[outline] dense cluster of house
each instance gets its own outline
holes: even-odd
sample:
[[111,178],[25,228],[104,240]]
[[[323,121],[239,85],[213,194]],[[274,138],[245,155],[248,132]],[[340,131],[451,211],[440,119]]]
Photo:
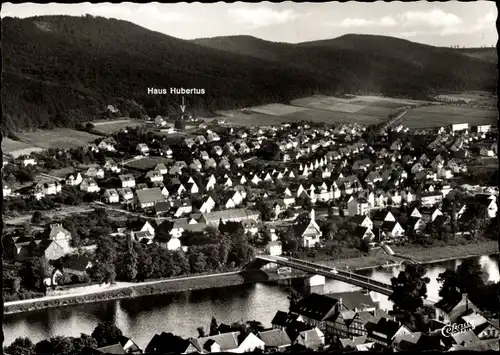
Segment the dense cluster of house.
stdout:
[[[465,294],[460,298],[452,299],[443,299],[435,304],[435,313],[430,322],[430,330],[425,332],[412,329],[399,321],[393,316],[377,308],[370,295],[361,291],[321,295],[313,293],[292,304],[289,312],[278,311],[272,322],[273,328],[285,331],[292,339],[298,336],[301,332],[314,330],[315,334],[320,334],[321,341],[315,340],[307,348],[314,350],[325,344],[334,344],[339,347],[359,351],[366,351],[389,347],[399,351],[456,350],[466,350],[485,349],[498,350],[499,325],[497,320],[489,320],[483,317],[477,307],[469,300]],[[452,324],[468,325],[467,331],[449,334],[442,329]]]
[[[430,224],[441,226],[450,222],[450,211],[442,211],[439,207],[444,197],[456,187],[454,178],[467,171],[465,160],[470,153],[470,146],[477,144],[496,152],[496,144],[483,144],[491,127],[482,125],[469,129],[467,124],[454,125],[434,132],[435,139],[428,147],[426,152],[416,157],[409,134],[399,136],[386,146],[370,145],[362,137],[366,128],[357,124],[345,124],[329,128],[313,128],[306,124],[293,128],[288,124],[265,128],[228,129],[223,137],[203,124],[202,133],[185,138],[183,144],[191,153],[191,161],[181,161],[174,159],[172,149],[166,146],[159,150],[150,149],[146,143],[139,143],[136,148],[139,155],[121,163],[107,158],[103,165],[94,163],[84,171],[76,171],[63,179],[46,179],[37,183],[31,193],[36,199],[61,193],[63,184],[74,186],[85,192],[101,194],[101,200],[117,208],[132,208],[159,218],[155,226],[146,226],[133,233],[137,239],[147,243],[154,242],[155,228],[161,225],[168,230],[172,238],[162,244],[171,249],[181,248],[178,239],[184,231],[202,232],[206,227],[229,221],[242,223],[246,231],[256,232],[260,214],[253,210],[256,198],[261,198],[271,204],[276,218],[286,211],[303,207],[304,201],[325,206],[332,203],[349,216],[354,216],[357,227],[355,235],[373,245],[382,240],[388,243],[400,241],[412,233],[422,233]],[[460,206],[456,211],[458,218],[471,217],[466,211],[480,209],[485,218],[493,218],[497,215],[496,192],[490,188],[477,195],[472,206]],[[259,171],[254,171],[246,165],[264,143],[273,141],[277,147],[276,164],[267,164]],[[305,247],[317,245],[321,232],[312,215],[310,224],[296,227]],[[86,148],[92,151],[116,152],[116,143],[111,136]],[[101,188],[98,182],[114,178],[116,186]],[[37,164],[32,158],[25,158],[21,164]],[[418,205],[418,208],[402,212],[402,207]],[[396,126],[394,132],[409,132],[404,127]],[[12,193],[4,183],[4,197]],[[164,125],[158,119],[157,126]]]
[[[390,348],[396,351],[414,351],[499,350],[498,339],[500,334],[498,321],[484,318],[476,306],[468,299],[466,293],[455,299],[443,299],[435,305],[435,312],[429,321],[429,330],[420,331],[404,324],[391,314],[379,309],[368,292],[355,291],[322,295],[312,293],[292,303],[288,312],[277,311],[271,323],[271,328],[251,331],[235,330],[232,326],[221,324],[210,330],[210,335],[185,339],[170,333],[155,334],[143,351],[150,353],[204,354],[225,352],[236,353],[259,351],[266,353],[291,351],[301,349],[311,351],[319,351],[330,348],[344,349],[348,351],[376,351]],[[99,349],[100,353],[127,353],[122,342],[111,346]],[[142,351],[127,337],[128,344],[138,353]]]

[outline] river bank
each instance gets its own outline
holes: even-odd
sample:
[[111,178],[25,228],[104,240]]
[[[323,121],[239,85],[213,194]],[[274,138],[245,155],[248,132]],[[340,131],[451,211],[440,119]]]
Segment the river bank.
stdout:
[[[87,294],[46,297],[42,299],[32,299],[5,303],[5,314],[28,312],[48,308],[68,306],[85,303],[91,303],[118,299],[131,298],[153,295],[168,294],[177,292],[235,286],[244,284],[296,278],[304,275],[300,273],[286,276],[266,271],[236,271],[234,272],[211,275],[201,275],[165,280],[157,280],[140,283],[118,283],[106,289]],[[467,245],[427,248],[412,246],[396,247],[392,248],[398,253],[404,254],[422,263],[429,264],[451,260],[486,255],[498,254],[498,244],[492,241]],[[399,265],[401,260],[378,251],[375,255],[357,258],[333,260],[316,260],[317,263],[342,269],[348,268],[354,271],[366,270],[389,265]]]
[[[399,253],[411,258],[420,263],[425,264],[429,264],[464,258],[498,254],[498,242],[494,241],[484,241],[464,245],[425,247],[412,245],[398,246],[391,247],[395,253]],[[372,269],[380,267],[397,266],[404,260],[400,258],[389,255],[379,249],[370,255],[355,258],[328,260],[323,260],[312,258],[306,258],[309,260],[324,265],[341,269],[350,269],[354,271],[359,271]]]

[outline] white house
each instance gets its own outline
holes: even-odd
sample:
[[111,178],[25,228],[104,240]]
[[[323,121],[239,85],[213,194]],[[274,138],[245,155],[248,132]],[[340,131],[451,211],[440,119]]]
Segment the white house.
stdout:
[[77,172],[79,173],[69,175],[66,179],[66,185],[73,186],[78,186],[83,180],[81,173]]
[[101,190],[100,189],[95,180],[94,179],[94,178],[89,177],[84,179],[80,185],[80,190],[91,193],[99,192]]
[[135,184],[135,179],[132,174],[127,174],[123,175],[120,175],[119,177],[121,181],[122,187],[123,188],[127,188],[127,187],[131,188],[135,187],[136,183]]
[[163,176],[160,171],[151,170],[146,174],[146,178],[147,178],[152,182],[162,182],[163,180]]
[[104,194],[104,197],[107,203],[111,204],[112,203],[118,203],[120,198],[118,192],[115,190],[117,189],[107,189]]
[[97,164],[92,164],[88,169],[86,173],[85,174],[87,177],[100,179],[104,178],[104,170]]
[[347,210],[350,216],[361,215],[365,215],[369,214],[370,210],[370,206],[367,200],[363,198],[355,198],[351,196],[348,201],[347,206]]
[[3,181],[3,196],[4,198],[9,196],[12,192],[11,188],[7,185],[5,181]]
[[24,167],[37,165],[36,159],[27,157],[22,160],[22,164]]
[[38,199],[44,196],[51,195],[55,195],[61,192],[61,185],[58,181],[52,180],[50,181],[44,181],[38,183],[35,187],[35,197]]
[[148,155],[149,153],[149,147],[144,143],[139,143],[136,148],[136,151],[143,155]]

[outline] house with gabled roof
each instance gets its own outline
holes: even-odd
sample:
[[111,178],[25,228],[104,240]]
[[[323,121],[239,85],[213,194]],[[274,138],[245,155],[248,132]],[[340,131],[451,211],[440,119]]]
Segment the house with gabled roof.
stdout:
[[157,163],[153,170],[156,171],[157,171],[161,174],[164,175],[168,174],[169,170],[164,163]]
[[85,174],[88,177],[101,179],[104,178],[104,170],[97,164],[92,164],[88,169]]
[[395,241],[405,237],[405,231],[399,223],[400,222],[394,221],[384,221],[380,226],[381,233],[390,241]]
[[216,168],[217,166],[217,164],[214,158],[210,158],[205,161],[204,168],[207,170],[212,168]]
[[83,178],[80,172],[76,172],[78,173],[69,174],[65,179],[66,185],[73,186],[78,186],[83,180]]
[[156,182],[162,182],[163,180],[163,176],[160,171],[152,170],[151,170],[147,172],[146,177],[148,179],[153,183]]
[[91,193],[99,192],[100,190],[100,188],[94,178],[88,177],[86,179],[85,177],[80,185],[79,184],[80,190]]
[[435,304],[435,319],[443,323],[448,324],[452,324],[457,322],[462,315],[468,314],[468,312],[473,311],[476,313],[480,313],[478,307],[471,302],[466,293],[451,297],[447,297],[443,298]]
[[127,203],[132,201],[134,197],[134,195],[131,189],[129,188],[118,188],[117,191],[123,201]]
[[151,188],[149,189],[145,189],[136,191],[135,202],[138,207],[142,209],[152,208],[157,203],[161,202],[165,202],[165,197],[161,192],[161,188]]
[[98,148],[102,151],[108,151],[112,152],[116,151],[115,145],[116,147],[116,142],[113,137],[108,137],[104,139],[99,143]]
[[322,234],[321,230],[315,219],[315,212],[313,208],[310,213],[309,220],[306,222],[295,224],[290,227],[292,231],[295,235],[300,240],[303,247],[313,247],[320,242]]
[[324,347],[325,343],[325,335],[319,328],[315,328],[311,330],[306,330],[299,333],[295,341],[294,340],[294,345],[300,345],[309,350],[318,350]]
[[206,191],[210,191],[210,190],[214,189],[217,183],[217,181],[214,175],[212,174],[211,174],[207,181],[205,185],[205,189]]
[[120,175],[119,177],[121,181],[121,184],[123,188],[128,187],[132,188],[135,187],[135,179],[132,174],[123,174],[125,175]]
[[268,351],[276,351],[280,352],[292,346],[292,342],[285,330],[279,329],[272,329],[269,330],[258,332],[258,336],[265,344],[265,349]]
[[190,165],[189,164],[190,169],[197,171],[201,171],[203,167],[202,163],[197,159],[193,159],[193,160]]
[[189,347],[187,348],[185,353],[191,353],[196,352],[201,354],[230,352],[237,353],[252,352],[258,350],[265,350],[265,343],[254,334],[251,333],[229,332],[201,338],[191,338]]
[[201,151],[199,155],[202,160],[208,160],[210,158],[209,154],[205,151]]
[[150,150],[146,143],[139,143],[136,148],[136,151],[141,154],[144,155],[149,155]]
[[352,221],[358,226],[367,227],[365,228],[373,229],[373,223],[370,218],[366,215],[355,215],[352,217]]
[[366,327],[368,331],[367,338],[368,340],[380,345],[384,347],[387,347],[391,345],[395,337],[400,336],[404,334],[410,334],[411,330],[403,324],[394,320],[385,318],[381,318],[377,323],[368,323]]
[[105,193],[104,194],[105,201],[110,204],[114,203],[118,203],[120,198],[119,199],[118,191],[117,193],[116,189],[106,189]]
[[358,239],[363,240],[367,242],[371,245],[374,245],[375,235],[372,229],[364,226],[357,226],[353,232],[353,236]]
[[347,211],[350,216],[361,215],[368,215],[370,211],[370,205],[367,199],[363,198],[356,198],[352,196],[350,196],[347,203]]
[[104,167],[104,170],[113,172],[118,173],[122,170],[121,169],[119,165],[112,159],[110,158],[106,158],[106,159],[103,169]]
[[223,153],[223,149],[219,146],[217,145],[212,148],[211,153],[216,156],[221,156]]

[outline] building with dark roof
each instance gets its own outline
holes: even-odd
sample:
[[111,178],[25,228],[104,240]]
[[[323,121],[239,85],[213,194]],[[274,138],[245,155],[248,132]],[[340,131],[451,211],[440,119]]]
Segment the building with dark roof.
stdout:
[[274,329],[265,331],[258,333],[258,337],[265,343],[265,349],[267,350],[274,349],[280,351],[284,350],[292,345],[292,342],[285,330],[279,329]]
[[338,300],[322,295],[312,293],[305,297],[290,307],[290,312],[294,314],[300,315],[304,322],[311,326],[317,327],[321,330],[327,329],[325,321],[339,311],[338,304],[339,306]]
[[443,298],[435,304],[435,311],[436,309],[435,319],[446,324],[449,323],[455,323],[459,318],[461,316],[472,310],[479,313],[480,310],[469,300],[468,296],[464,293],[455,297],[451,297]]

